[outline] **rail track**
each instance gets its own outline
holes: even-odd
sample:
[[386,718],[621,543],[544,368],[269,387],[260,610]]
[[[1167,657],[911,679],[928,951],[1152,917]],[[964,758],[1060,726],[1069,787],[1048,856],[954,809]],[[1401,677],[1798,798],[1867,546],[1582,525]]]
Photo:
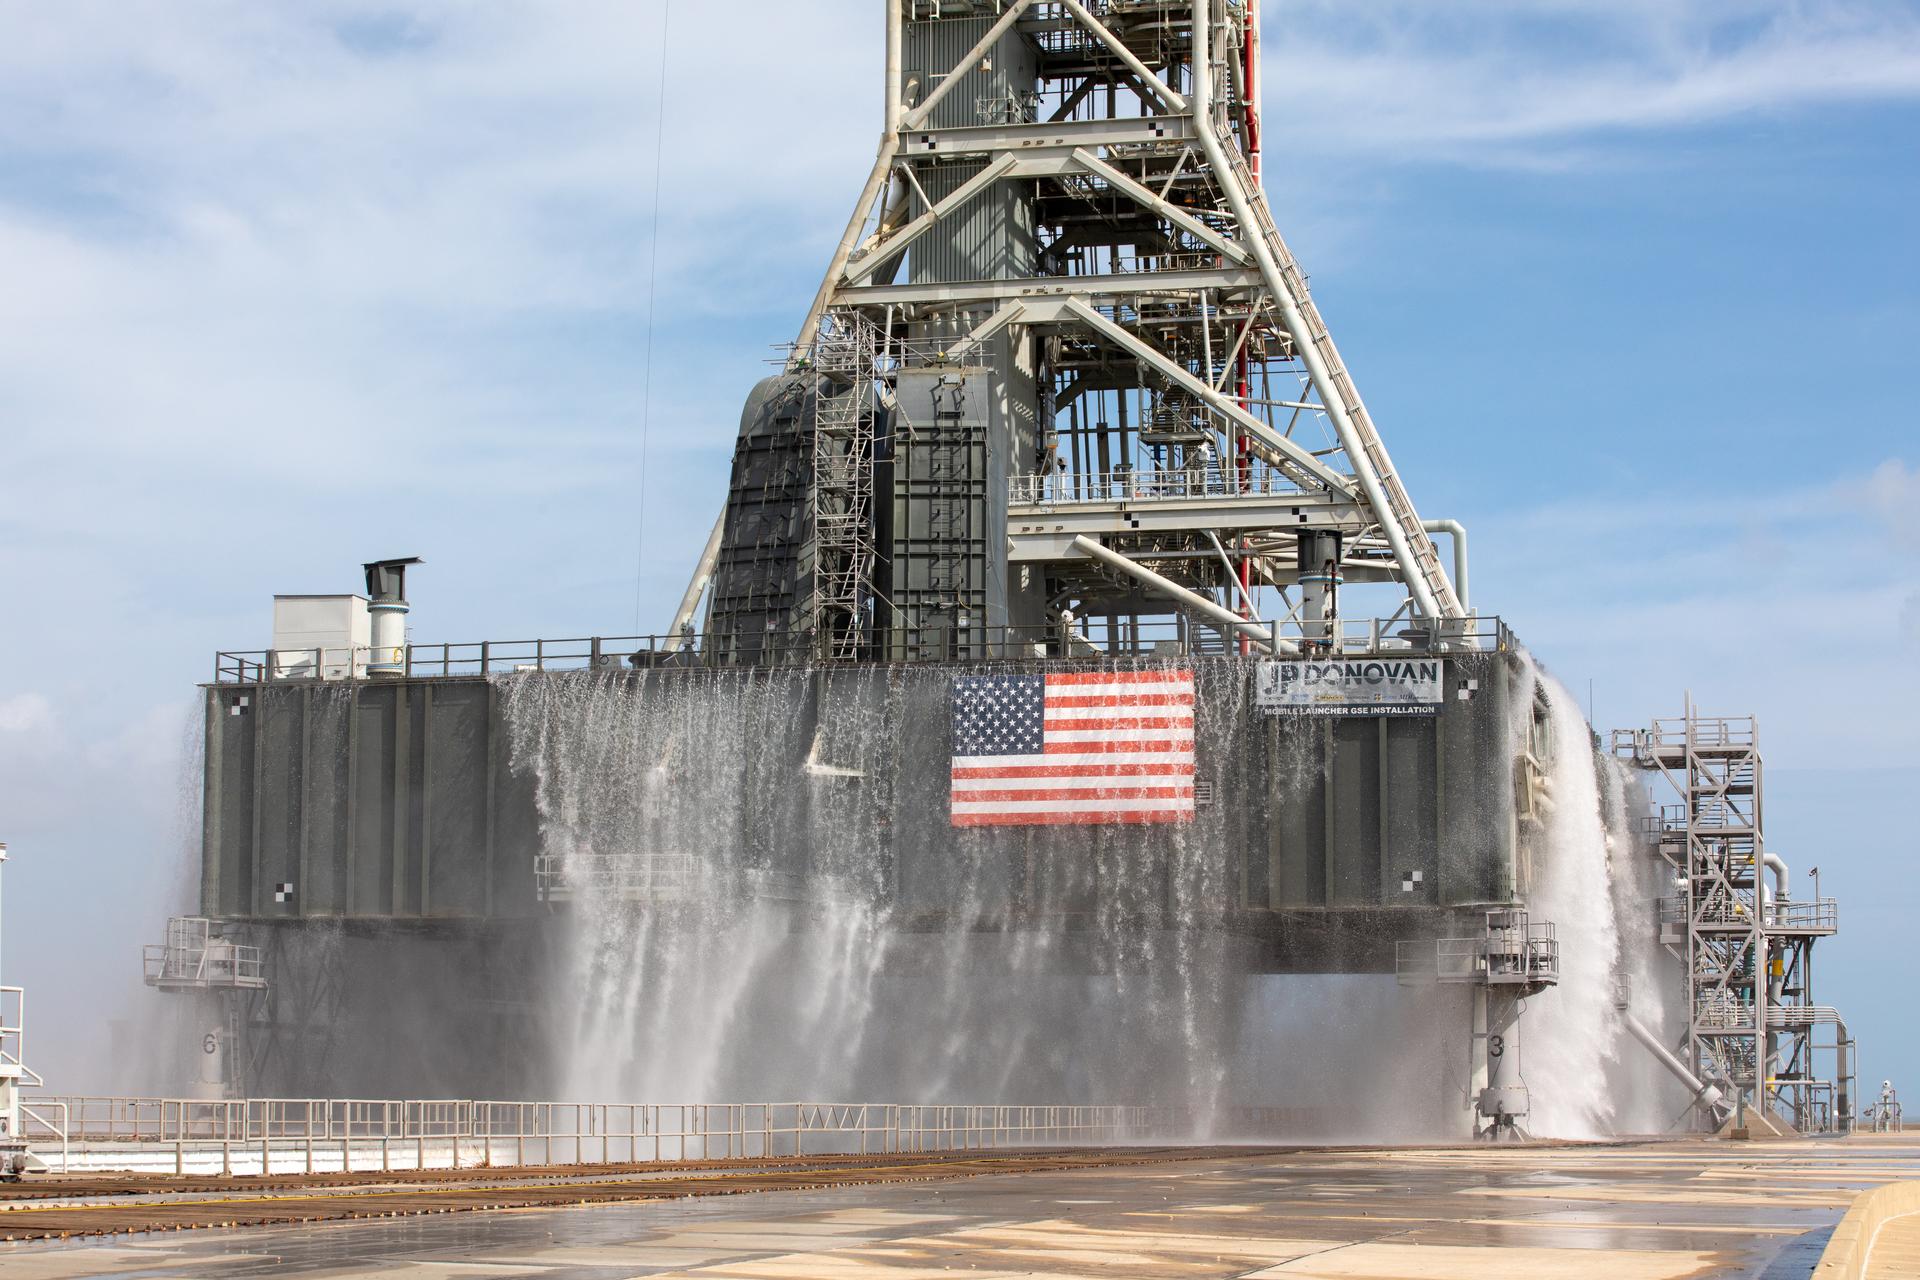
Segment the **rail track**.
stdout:
[[75,1176],[0,1186],[0,1241],[23,1241],[206,1228],[298,1224],[510,1209],[551,1208],[696,1197],[965,1179],[985,1175],[1139,1165],[1236,1156],[1271,1155],[1298,1148],[1206,1147],[1088,1148],[915,1155],[841,1156],[662,1164],[580,1165],[240,1177],[159,1175]]

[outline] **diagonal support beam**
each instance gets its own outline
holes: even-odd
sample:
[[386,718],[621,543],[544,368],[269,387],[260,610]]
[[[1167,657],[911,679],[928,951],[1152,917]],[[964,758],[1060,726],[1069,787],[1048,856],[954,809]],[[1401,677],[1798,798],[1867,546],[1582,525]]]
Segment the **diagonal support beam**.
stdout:
[[1188,109],[1187,101],[1157,76],[1110,30],[1078,0],[1063,0],[1064,7],[1091,33],[1122,61],[1154,96],[1173,114],[1186,114]]
[[996,182],[1007,176],[1020,165],[1018,158],[1009,153],[1001,156],[946,197],[892,234],[873,245],[861,260],[848,266],[841,278],[842,285],[855,285],[868,278],[882,263],[891,259],[937,225],[940,219],[955,212]]
[[1008,302],[943,353],[949,362],[957,362],[975,347],[986,341],[1007,326],[1025,318],[1027,303],[1018,300]]
[[928,119],[936,106],[964,80],[966,76],[1032,5],[1035,0],[1016,0],[1000,17],[925,99],[905,115],[901,123],[902,130],[916,130]]
[[1028,303],[1029,320],[1043,319],[1042,308],[1056,312],[1055,318],[1074,318],[1132,354],[1195,397],[1238,424],[1278,464],[1338,495],[1352,496],[1352,479],[1332,470],[1301,445],[1273,431],[1269,425],[1134,334],[1119,325],[1078,297],[1053,301]]
[[1076,536],[1071,545],[1072,550],[1121,573],[1198,613],[1232,632],[1243,635],[1272,652],[1297,655],[1299,646],[1276,636],[1268,627],[1243,618],[1212,600],[1172,581],[1097,541],[1083,536]]
[[1102,160],[1083,148],[1075,148],[1072,158],[1087,172],[1102,179],[1115,189],[1191,234],[1233,261],[1243,265],[1253,262],[1253,257],[1245,245],[1227,238],[1156,194],[1118,169]]

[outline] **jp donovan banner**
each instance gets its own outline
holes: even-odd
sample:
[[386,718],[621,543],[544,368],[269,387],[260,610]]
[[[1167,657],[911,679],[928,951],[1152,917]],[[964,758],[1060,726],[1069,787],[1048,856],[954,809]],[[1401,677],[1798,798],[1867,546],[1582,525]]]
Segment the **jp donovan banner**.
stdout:
[[1435,715],[1443,698],[1443,660],[1431,658],[1364,658],[1262,662],[1257,669],[1256,705],[1271,713],[1344,716]]

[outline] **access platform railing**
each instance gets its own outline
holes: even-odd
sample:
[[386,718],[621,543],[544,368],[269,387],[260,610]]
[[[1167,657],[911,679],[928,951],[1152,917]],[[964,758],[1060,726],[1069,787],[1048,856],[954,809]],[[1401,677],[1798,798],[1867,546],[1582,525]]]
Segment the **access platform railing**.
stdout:
[[[818,640],[812,633],[770,632],[753,633],[615,636],[412,644],[404,648],[399,675],[410,680],[578,670],[730,669],[751,666],[802,665],[817,660]],[[876,628],[860,647],[875,663],[1083,661],[1165,661],[1200,656],[1196,628],[1169,617],[1119,625],[1097,618],[1080,620],[1071,632],[1059,625],[1019,627],[973,625],[961,618],[916,629],[910,653],[903,652],[903,631]],[[1466,654],[1504,652],[1514,647],[1513,635],[1498,617],[1475,617],[1454,620],[1342,619],[1330,624],[1331,634],[1315,643],[1314,656],[1333,658],[1393,653]],[[283,651],[219,651],[211,682],[217,685],[289,684],[333,679],[323,673],[334,668],[322,663],[286,663]]]
[[180,1170],[217,1164],[222,1172],[295,1168],[415,1168],[442,1165],[658,1163],[852,1154],[926,1153],[1062,1145],[1108,1145],[1171,1140],[1191,1134],[1199,1120],[1190,1108],[1108,1104],[1001,1105],[792,1102],[651,1104],[538,1101],[307,1099],[194,1099],[46,1096],[31,1100],[42,1111],[65,1109],[65,1135],[40,1122],[27,1125],[30,1142],[61,1137],[77,1149],[65,1159],[101,1169],[141,1148]]

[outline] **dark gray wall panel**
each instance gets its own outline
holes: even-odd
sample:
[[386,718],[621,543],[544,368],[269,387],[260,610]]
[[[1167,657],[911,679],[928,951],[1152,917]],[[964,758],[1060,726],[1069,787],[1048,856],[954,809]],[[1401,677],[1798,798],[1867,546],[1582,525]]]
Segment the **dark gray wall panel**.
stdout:
[[[1512,877],[1514,749],[1507,694],[1518,667],[1507,658],[1449,659],[1449,700],[1438,717],[1334,720],[1265,716],[1251,705],[1252,662],[1222,657],[1196,659],[1198,777],[1212,792],[1191,823],[1175,827],[951,828],[947,814],[951,666],[858,667],[810,673],[794,669],[576,672],[209,691],[204,870],[206,910],[223,918],[524,919],[546,914],[535,892],[535,856],[559,848],[540,822],[541,786],[592,756],[597,775],[570,780],[572,806],[609,806],[584,837],[598,852],[677,851],[742,876],[831,877],[834,890],[884,898],[912,923],[996,922],[1101,911],[1190,920],[1269,911],[1467,906],[1505,898]],[[274,903],[274,884],[295,884],[292,902]],[[642,805],[642,774],[663,789]],[[1470,699],[1453,696],[1463,680],[1478,681]]]

